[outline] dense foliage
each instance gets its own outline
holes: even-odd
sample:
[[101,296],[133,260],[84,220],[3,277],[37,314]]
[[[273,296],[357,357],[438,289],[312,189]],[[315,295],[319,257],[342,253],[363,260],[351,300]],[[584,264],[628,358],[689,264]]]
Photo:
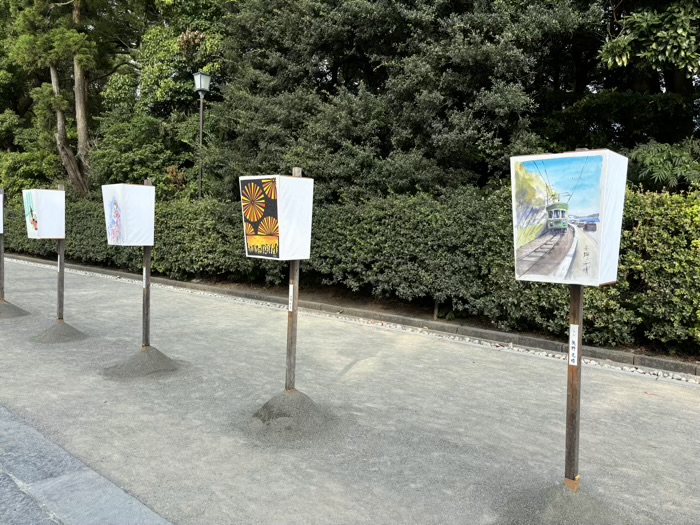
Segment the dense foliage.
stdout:
[[[240,174],[283,172],[298,164],[317,179],[318,200],[331,203],[389,194],[440,193],[467,185],[484,186],[507,175],[507,157],[514,153],[604,147],[633,152],[635,181],[651,189],[687,189],[698,182],[694,173],[696,159],[698,38],[700,1],[682,0],[661,3],[644,0],[503,0],[499,1],[409,0],[286,0],[278,3],[265,0],[69,0],[1,0],[0,18],[3,34],[0,50],[0,140],[5,153],[0,155],[0,184],[12,191],[26,184],[45,185],[67,177],[79,193],[106,182],[152,178],[166,197],[193,194],[200,161],[206,176],[205,193],[218,199],[237,199],[236,179]],[[197,147],[198,105],[191,74],[199,69],[214,75],[208,99],[204,149]],[[673,155],[675,166],[663,159]]]
[[[468,0],[21,0],[0,0],[0,184],[13,199],[22,188],[68,183],[79,200],[72,203],[70,253],[78,259],[133,268],[137,255],[103,246],[101,229],[89,230],[87,217],[100,215],[91,196],[100,184],[152,179],[158,190],[160,239],[156,270],[175,277],[201,275],[276,281],[283,270],[242,260],[235,203],[239,175],[288,172],[297,165],[316,180],[317,221],[314,257],[306,267],[327,282],[408,299],[431,297],[509,328],[537,328],[561,334],[563,290],[516,283],[512,278],[507,194],[508,157],[514,154],[605,147],[628,154],[633,192],[629,198],[628,220],[620,287],[589,293],[597,311],[588,340],[616,344],[649,339],[681,345],[697,339],[698,305],[692,289],[698,232],[672,215],[688,213],[700,187],[698,75],[700,0]],[[213,75],[212,90],[207,94],[204,145],[198,146],[198,96],[193,90],[192,73],[199,70]],[[195,202],[199,165],[203,166],[205,201]],[[35,252],[39,245],[15,238],[13,248]]]
[[[514,281],[510,191],[505,186],[488,193],[472,188],[464,188],[440,199],[426,194],[374,198],[362,203],[331,204],[316,209],[311,259],[302,264],[304,279],[347,286],[351,289],[409,300],[437,300],[459,312],[481,317],[502,328],[542,331],[562,336],[568,328],[568,288]],[[700,271],[700,196],[628,191],[618,284],[613,287],[586,290],[585,338],[590,344],[623,345],[647,341],[664,343],[672,351],[696,353],[700,350]],[[240,208],[209,199],[197,201],[171,200],[157,204],[154,271],[175,278],[208,278],[281,283],[286,271],[285,264],[244,258]],[[140,249],[110,247],[104,242],[103,209],[100,201],[81,199],[68,202],[66,257],[75,261],[114,266],[138,271],[142,265]],[[18,201],[9,210],[6,236],[8,249],[44,256],[55,253],[55,242],[27,240]]]

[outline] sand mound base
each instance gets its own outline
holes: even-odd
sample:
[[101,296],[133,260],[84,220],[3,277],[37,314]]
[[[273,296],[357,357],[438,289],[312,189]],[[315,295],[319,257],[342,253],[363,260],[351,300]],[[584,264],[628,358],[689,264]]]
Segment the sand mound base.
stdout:
[[130,356],[122,362],[106,367],[103,371],[104,375],[111,378],[121,379],[141,377],[162,373],[173,372],[179,368],[177,363],[154,347],[149,346],[143,348],[138,352]]
[[41,333],[31,338],[32,342],[47,344],[54,344],[78,341],[86,338],[87,336],[69,324],[62,321],[57,321]]
[[16,306],[4,300],[0,302],[0,319],[10,319],[24,316],[29,315],[29,313]]

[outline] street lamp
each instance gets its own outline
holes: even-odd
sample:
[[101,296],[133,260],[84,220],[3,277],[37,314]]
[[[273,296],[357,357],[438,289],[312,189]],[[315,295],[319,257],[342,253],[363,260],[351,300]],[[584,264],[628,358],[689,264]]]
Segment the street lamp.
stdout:
[[195,91],[200,94],[200,114],[199,137],[200,158],[199,159],[199,197],[202,198],[202,163],[201,154],[203,142],[204,107],[204,97],[209,91],[211,76],[202,72],[198,72],[194,74]]

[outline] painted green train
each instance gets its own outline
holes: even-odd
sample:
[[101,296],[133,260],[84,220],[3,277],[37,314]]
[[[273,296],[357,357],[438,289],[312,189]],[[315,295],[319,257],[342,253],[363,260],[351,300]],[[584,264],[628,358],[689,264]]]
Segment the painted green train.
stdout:
[[564,233],[568,227],[568,203],[556,202],[546,207],[547,215],[547,231]]

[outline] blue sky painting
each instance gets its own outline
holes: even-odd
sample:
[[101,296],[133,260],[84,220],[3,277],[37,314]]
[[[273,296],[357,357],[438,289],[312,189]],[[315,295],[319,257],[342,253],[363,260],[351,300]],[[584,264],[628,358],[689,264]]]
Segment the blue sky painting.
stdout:
[[[600,187],[603,159],[600,155],[585,156],[564,158],[553,158],[544,160],[528,161],[522,163],[523,167],[530,173],[538,175],[555,192],[563,195],[561,201],[569,203],[569,215],[583,216],[600,213]],[[563,194],[570,193],[570,197]]]

